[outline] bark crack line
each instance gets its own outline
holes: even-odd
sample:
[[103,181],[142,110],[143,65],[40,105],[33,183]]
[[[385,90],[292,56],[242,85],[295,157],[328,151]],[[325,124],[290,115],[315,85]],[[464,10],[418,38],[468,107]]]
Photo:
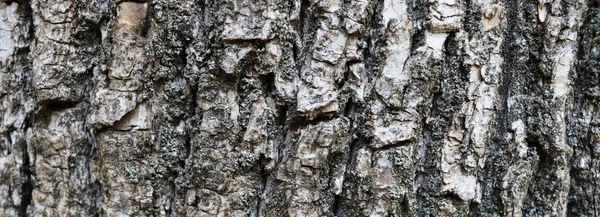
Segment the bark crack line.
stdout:
[[[20,203],[18,209],[18,215],[23,217],[27,216],[27,209],[31,203],[32,199],[33,186],[32,177],[32,171],[30,167],[29,151],[27,145],[28,145],[26,141],[21,141],[22,149],[22,157],[23,161],[20,173],[21,173]],[[19,5],[19,10],[23,10],[23,21],[28,22],[29,28],[29,35],[26,36],[29,42],[26,50],[31,51],[30,45],[31,47],[32,36],[35,32],[35,26],[33,22],[33,12],[31,8],[31,4],[28,0],[18,1]],[[35,108],[33,110],[27,113],[25,119],[25,123],[23,131],[26,132],[29,128],[33,127],[34,121],[34,114]],[[26,90],[28,85],[32,85],[30,79],[28,78],[31,71],[29,66],[26,74],[24,87]],[[28,61],[28,65],[32,67],[33,63],[28,53],[27,54],[23,54]],[[31,96],[34,100],[35,97]]]
[[[191,119],[197,118],[198,122],[201,122],[202,118],[199,114],[197,102],[197,96],[198,86],[199,85],[195,84],[191,86],[191,101],[190,106],[191,104],[190,110],[195,117]],[[186,165],[186,160],[190,157],[191,153],[191,142],[193,135],[194,137],[192,130],[194,129],[190,129],[190,126],[186,126],[187,130],[187,135],[184,146],[185,155],[185,159],[183,159],[182,165],[181,165],[184,170]],[[198,123],[199,127],[200,123]]]
[[265,195],[267,187],[268,178],[269,174],[265,169],[265,165],[266,159],[264,155],[261,155],[259,159],[260,174],[261,184],[261,193],[258,195],[256,207],[256,216],[261,216],[261,209]]
[[[190,89],[190,97],[189,102],[190,106],[188,108],[191,114],[191,117],[184,116],[188,120],[185,126],[186,130],[183,151],[184,157],[179,159],[179,166],[177,174],[170,182],[172,189],[172,198],[177,198],[177,180],[184,177],[187,165],[187,160],[191,157],[192,151],[192,141],[195,131],[195,127],[191,127],[196,121],[201,122],[203,115],[199,115],[197,99],[198,101],[198,85],[196,81],[192,82],[188,81],[188,85],[191,84]],[[193,62],[188,62],[188,51],[194,42],[183,39],[183,47],[179,53],[179,57],[185,70],[189,64],[196,64]],[[200,1],[200,13],[204,22],[205,5],[205,1]],[[175,199],[170,200],[170,207],[169,214],[172,215],[174,211],[173,210]],[[185,209],[181,211],[180,215],[186,215]],[[180,68],[179,72],[185,75],[185,73]],[[187,193],[187,189],[181,189],[182,191]],[[204,28],[204,23],[202,23],[202,28]],[[199,122],[196,126],[200,126]],[[190,123],[190,119],[193,121]],[[148,19],[153,19],[149,17]]]
[[[23,216],[27,216],[27,207],[31,204],[32,200],[32,194],[34,186],[32,180],[33,173],[30,167],[31,163],[31,159],[29,157],[29,153],[28,146],[27,142],[22,142],[22,153],[23,163],[21,169],[21,203],[19,209],[19,215],[25,217]],[[32,127],[34,122],[32,113],[28,113],[25,120],[26,124],[24,130],[25,132]]]
[[357,104],[350,98],[346,104],[344,111],[344,117],[349,118],[350,120],[349,133],[351,138],[347,145],[349,145],[347,155],[345,161],[345,167],[344,171],[342,175],[342,182],[339,190],[339,194],[334,195],[334,201],[332,207],[332,214],[335,216],[339,216],[338,214],[342,206],[343,200],[344,186],[348,180],[346,179],[352,171],[350,166],[353,160],[360,145],[365,143],[363,139],[366,138],[362,135],[355,135],[357,134],[361,134],[361,130],[360,127],[365,125],[363,123],[355,124],[357,120],[353,120],[350,116],[356,112]]
[[[344,192],[344,184],[345,184],[347,180],[346,178],[351,171],[350,167],[349,166],[351,163],[354,156],[355,150],[359,141],[361,137],[359,136],[354,137],[352,132],[352,139],[349,143],[349,146],[348,155],[345,163],[346,167],[344,173],[342,177],[342,182],[340,192],[338,195],[334,195],[334,201],[332,207],[332,213],[334,216],[338,216],[339,209],[341,208],[342,198],[343,197],[341,197]],[[352,131],[354,127],[354,125],[352,121],[350,124],[350,131]]]

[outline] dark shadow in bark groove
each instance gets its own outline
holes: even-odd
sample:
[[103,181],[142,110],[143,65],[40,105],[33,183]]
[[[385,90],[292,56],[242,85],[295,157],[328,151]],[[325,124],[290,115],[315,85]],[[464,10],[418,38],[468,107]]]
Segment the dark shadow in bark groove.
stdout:
[[[24,141],[21,145],[22,146],[23,162],[21,169],[21,178],[22,176],[21,185],[21,203],[19,209],[19,215],[23,217],[27,216],[27,209],[30,204],[31,206],[32,198],[32,193],[34,188],[33,179],[32,181],[33,172],[31,169],[31,160],[29,157],[28,143],[27,145]],[[34,122],[32,114],[27,114],[25,121],[26,125],[24,130],[26,131],[33,126]]]
[[46,102],[45,105],[42,105],[42,110],[46,110],[52,112],[62,111],[63,110],[76,107],[79,103],[80,102],[68,101],[48,101],[50,102]]
[[[331,192],[334,188],[335,180],[334,182],[335,176],[334,172],[341,167],[346,165],[341,163],[347,163],[348,154],[349,156],[348,152],[344,152],[346,153],[333,153],[335,154],[327,156],[327,161],[329,165],[328,174],[329,178],[328,183],[328,187],[326,195],[329,193],[333,193],[333,197],[331,202],[330,211],[334,216],[337,216],[337,213],[339,209],[341,200],[341,191],[339,195],[335,195],[335,192]],[[343,188],[343,182],[342,184],[342,190]],[[345,175],[345,170],[344,173]]]
[[[20,169],[21,180],[20,199],[20,203],[18,208],[18,215],[22,217],[28,216],[27,214],[27,210],[32,201],[32,194],[34,186],[33,179],[32,181],[33,172],[31,168],[31,161],[29,152],[33,150],[28,150],[28,145],[26,141],[21,141],[22,166]],[[8,5],[16,2],[19,4],[17,9],[22,16],[22,19],[29,23],[29,35],[26,35],[27,40],[31,42],[35,31],[35,26],[33,22],[33,12],[31,8],[31,4],[29,0],[19,0],[15,1],[6,1]],[[22,63],[28,66],[28,72],[31,73],[32,60],[28,56],[31,49],[30,46],[16,50],[23,58]],[[24,122],[24,132],[26,132],[34,126],[35,113],[27,113]],[[26,81],[25,85],[31,85],[29,75],[27,72],[25,79]]]
[[337,85],[338,89],[342,89],[346,83],[349,79],[350,69],[351,71],[350,67],[355,64],[361,63],[361,61],[357,60],[349,60],[351,61],[347,61],[345,67],[343,78],[339,81]]
[[264,154],[261,154],[258,161],[259,162],[258,166],[260,167],[260,171],[261,189],[260,188],[261,193],[258,196],[256,208],[256,215],[258,216],[262,216],[261,213],[264,198],[267,187],[268,179],[270,174],[269,172],[265,170],[267,160],[266,159]]
[[275,97],[275,74],[271,73],[267,73],[269,74],[261,75],[259,76],[260,82],[261,80],[263,94],[265,94],[265,96],[270,96]]
[[415,141],[411,140],[407,140],[405,141],[401,141],[378,148],[371,148],[374,154],[375,153],[381,151],[387,151],[398,148],[399,147],[408,146],[410,145]]
[[308,27],[308,26],[306,22],[308,21],[309,11],[310,4],[310,0],[301,0],[300,13],[300,32],[304,32],[303,33],[307,30],[304,29]]
[[374,3],[371,7],[371,15],[368,21],[369,27],[366,32],[365,38],[366,46],[363,50],[364,60],[366,72],[367,79],[368,83],[372,83],[378,77],[382,70],[379,66],[383,65],[381,63],[384,61],[379,53],[379,50],[382,46],[384,42],[384,34],[383,27],[380,23],[382,19],[382,14],[378,12],[383,10],[383,0],[379,0]]
[[278,125],[283,127],[284,129],[287,124],[287,115],[289,107],[290,106],[284,105],[278,105],[277,108],[277,123]]
[[[369,138],[365,135],[363,130],[366,119],[361,114],[365,113],[366,108],[364,104],[359,102],[355,102],[351,96],[343,107],[343,117],[349,118],[348,134],[351,138],[348,142],[348,148],[343,160],[342,160],[345,165],[345,169],[341,186],[341,190],[339,194],[334,196],[333,205],[331,209],[334,216],[349,216],[348,212],[352,212],[355,204],[349,204],[348,205],[344,195],[349,191],[345,188],[348,186],[347,182],[351,185],[355,183],[352,176],[352,166],[355,162],[357,155],[359,149],[366,146],[369,142]],[[351,191],[355,189],[350,189]]]
[[322,122],[325,122],[333,120],[339,117],[339,115],[332,113],[324,113],[313,119],[309,120],[303,116],[297,114],[293,116],[292,117],[291,123],[288,124],[288,126],[289,130],[294,131],[295,131],[301,128],[311,125],[316,125]]
[[338,213],[337,215],[340,205],[341,199],[341,195],[334,195],[334,201],[332,207],[332,213],[334,216],[338,216]]
[[348,117],[353,113],[355,109],[355,105],[352,100],[352,98],[350,98],[344,107],[344,111],[343,115],[344,117]]
[[406,4],[408,5],[408,10],[409,18],[413,24],[413,32],[411,36],[411,53],[417,49],[422,46],[426,46],[425,35],[425,29],[417,25],[422,25],[421,21],[426,17],[429,8],[424,5],[424,1],[416,0],[406,0]]

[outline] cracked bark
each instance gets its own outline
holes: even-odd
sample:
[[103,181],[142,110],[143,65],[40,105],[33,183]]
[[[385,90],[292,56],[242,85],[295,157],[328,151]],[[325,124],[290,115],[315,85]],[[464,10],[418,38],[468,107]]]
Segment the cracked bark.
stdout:
[[598,0],[344,0],[220,0],[216,1],[180,0],[20,0],[0,2],[0,216],[598,216],[600,202],[597,198],[600,144],[600,56],[598,52],[600,9]]

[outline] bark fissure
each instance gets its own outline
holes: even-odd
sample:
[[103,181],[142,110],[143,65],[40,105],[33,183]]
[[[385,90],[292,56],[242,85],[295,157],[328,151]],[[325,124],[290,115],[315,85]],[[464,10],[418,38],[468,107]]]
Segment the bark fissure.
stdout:
[[509,1],[487,0],[361,0],[357,1],[267,0],[151,0],[100,1],[96,0],[0,0],[0,199],[0,216],[355,216],[598,216],[600,132],[600,55],[595,46],[600,39],[598,0]]
[[[21,144],[22,146],[23,164],[20,172],[22,177],[21,180],[21,186],[20,199],[21,203],[19,209],[19,216],[23,217],[28,216],[28,208],[32,202],[32,193],[34,188],[34,184],[32,179],[33,177],[33,173],[30,167],[31,163],[29,158],[30,154],[27,144]],[[29,113],[25,119],[26,123],[25,127],[25,131],[33,126],[33,118]]]

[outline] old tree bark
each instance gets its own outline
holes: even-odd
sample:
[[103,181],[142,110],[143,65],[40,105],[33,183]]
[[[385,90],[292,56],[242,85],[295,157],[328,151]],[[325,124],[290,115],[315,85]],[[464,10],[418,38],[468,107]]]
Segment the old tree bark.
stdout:
[[600,211],[600,112],[600,2],[594,0],[145,0],[4,0],[0,2],[0,216],[597,216]]

